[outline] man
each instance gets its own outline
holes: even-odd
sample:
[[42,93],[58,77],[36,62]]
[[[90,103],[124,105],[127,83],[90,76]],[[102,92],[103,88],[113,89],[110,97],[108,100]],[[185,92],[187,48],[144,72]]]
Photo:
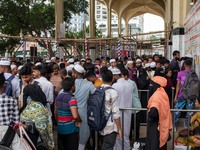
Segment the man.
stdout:
[[[34,81],[32,77],[32,70],[30,66],[27,65],[21,68],[19,73],[21,77],[20,91],[21,91],[19,98],[19,103],[20,113],[26,106],[26,102],[23,101],[23,90],[25,87],[26,86],[30,84],[38,84],[39,86],[39,82]],[[23,107],[22,109],[20,108]]]
[[1,103],[0,108],[0,123],[1,127],[3,125],[8,125],[6,126],[13,124],[15,124],[19,122],[19,116],[18,105],[17,100],[12,97],[8,96],[4,93],[5,87],[5,78],[3,73],[1,73],[0,76],[0,105]]
[[102,59],[101,62],[101,67],[107,67],[107,60],[106,59]]
[[54,88],[53,84],[49,81],[47,79],[45,76],[46,76],[47,72],[46,68],[45,68],[40,65],[38,66],[33,67],[33,73],[34,81],[36,81],[40,83],[41,85],[42,91],[45,93],[48,104],[48,109],[50,113],[50,116],[52,116],[51,109],[50,110],[50,105],[52,105],[54,101]]
[[136,84],[137,82],[137,70],[133,65],[133,61],[129,61],[127,62],[127,66],[129,73],[129,78],[134,81],[135,81]]
[[69,64],[66,68],[67,72],[71,71],[73,69],[74,65],[74,60],[75,59],[71,58],[66,62]]
[[116,60],[115,59],[111,59],[110,62],[110,67],[107,69],[111,70],[115,68],[116,68]]
[[[122,77],[130,83],[133,88],[132,95],[132,108],[141,108],[141,103],[139,98],[138,91],[136,83],[129,78],[129,74],[127,69],[122,69],[121,72],[122,73]],[[136,135],[136,139],[135,140],[139,139],[140,123],[140,113],[138,110],[136,113],[136,127],[135,131]],[[130,140],[132,137],[132,129],[134,129],[134,114],[133,112],[131,121]]]
[[177,82],[177,81],[176,78],[177,80],[177,75],[180,70],[179,63],[178,61],[180,61],[180,52],[178,51],[174,51],[173,54],[173,58],[170,63],[170,70],[172,70],[172,81],[175,86],[176,86]]
[[[105,90],[105,101],[106,113],[109,114],[111,110],[112,112],[112,118],[110,117],[107,122],[105,127],[100,133],[103,137],[102,150],[109,150],[113,149],[114,146],[116,141],[117,135],[117,133],[119,137],[121,140],[122,132],[120,122],[120,113],[118,105],[118,98],[117,91],[113,89],[110,88],[110,89]],[[106,88],[111,87],[112,83],[112,80],[113,76],[111,71],[106,68],[104,69],[102,69],[101,73],[103,82],[102,87]],[[112,120],[113,118],[113,122]]]
[[85,146],[89,138],[90,134],[89,125],[88,127],[87,120],[87,102],[89,95],[95,92],[95,88],[93,84],[89,81],[87,79],[83,79],[83,76],[85,71],[83,67],[81,65],[77,64],[77,66],[76,64],[72,70],[72,75],[75,79],[76,77],[75,84],[76,89],[74,93],[74,94],[77,100],[78,104],[78,111],[80,115],[82,122],[82,123],[80,127],[80,135],[79,146],[79,150],[84,150],[85,148]]
[[6,82],[11,82],[12,89],[10,90],[12,90],[11,95],[8,95],[14,97],[14,98],[18,98],[20,94],[20,83],[19,79],[18,79],[11,74],[10,62],[6,60],[2,60],[1,62],[0,60],[0,73],[4,73],[5,79],[8,81]]
[[[178,72],[177,79],[176,91],[174,100],[175,104],[175,109],[181,109],[185,108],[186,105],[186,109],[194,109],[194,101],[188,100],[187,100],[183,97],[183,93],[182,89],[184,86],[185,81],[186,79],[187,73],[192,72],[192,62],[191,60],[187,60],[184,62],[184,66],[185,70],[183,71]],[[178,123],[179,118],[181,113],[179,112],[175,112],[175,125],[179,124]],[[185,126],[189,125],[188,124],[188,115],[192,115],[191,113],[187,113],[186,115],[186,119]]]
[[[126,80],[122,77],[121,72],[120,70],[116,68],[117,69],[113,69],[112,72],[115,77],[117,81],[117,82],[112,85],[113,88],[117,91],[118,95],[118,101],[119,107],[120,109],[127,108],[131,108],[132,106],[132,100],[133,86]],[[126,150],[130,150],[130,144],[129,137],[130,133],[131,119],[130,120],[132,112],[129,110],[123,110],[124,112],[124,120],[120,122],[124,123],[124,143],[124,149]],[[122,146],[122,141],[121,139],[117,139],[116,142],[114,149],[117,150],[121,150]],[[120,110],[122,116],[122,109],[121,111]]]

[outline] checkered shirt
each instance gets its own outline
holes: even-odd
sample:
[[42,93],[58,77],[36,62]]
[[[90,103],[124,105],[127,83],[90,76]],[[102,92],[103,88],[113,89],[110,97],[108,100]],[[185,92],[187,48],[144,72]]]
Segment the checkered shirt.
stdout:
[[12,123],[18,123],[19,121],[19,117],[18,104],[17,100],[9,96],[8,96],[4,93],[2,94],[0,94],[0,125],[10,125]]

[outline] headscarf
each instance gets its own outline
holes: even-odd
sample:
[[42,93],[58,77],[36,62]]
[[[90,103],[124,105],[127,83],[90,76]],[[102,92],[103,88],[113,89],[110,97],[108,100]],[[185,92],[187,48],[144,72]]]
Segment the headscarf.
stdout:
[[160,85],[155,82],[152,80],[150,80],[149,93],[149,97],[151,97],[155,92],[159,87],[160,89]]
[[30,84],[26,86],[23,91],[23,105],[21,109],[20,108],[20,113],[23,112],[23,111],[25,108],[27,104],[27,100],[29,96],[33,101],[42,103],[45,107],[47,103],[46,97],[40,86],[36,84]]
[[[164,87],[167,85],[167,81],[164,77],[158,76],[154,76],[152,79],[153,82],[152,83],[156,85],[157,84],[161,87],[158,87],[158,86],[154,88],[155,92],[153,94],[150,98],[148,102],[148,106],[147,106],[150,111],[150,108],[154,107],[158,110],[159,118],[159,122],[158,129],[160,133],[160,147],[164,146],[164,145],[167,141],[169,134],[169,130],[172,129],[172,119],[170,109],[169,99],[168,96],[165,91],[163,87]],[[153,83],[154,82],[156,83]]]

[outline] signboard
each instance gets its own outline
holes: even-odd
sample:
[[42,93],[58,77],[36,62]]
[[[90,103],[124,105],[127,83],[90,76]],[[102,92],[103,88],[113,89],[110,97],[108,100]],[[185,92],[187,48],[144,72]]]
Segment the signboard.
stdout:
[[185,27],[185,54],[191,54],[193,56],[194,60],[195,69],[197,73],[199,76],[200,77],[200,43],[200,0],[198,0],[193,7],[185,19],[184,25]]

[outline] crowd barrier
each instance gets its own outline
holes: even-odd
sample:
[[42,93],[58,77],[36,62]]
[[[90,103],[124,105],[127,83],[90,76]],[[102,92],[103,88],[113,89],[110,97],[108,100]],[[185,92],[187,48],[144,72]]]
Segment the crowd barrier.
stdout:
[[[124,135],[123,137],[124,129],[124,111],[129,110],[130,112],[130,110],[134,112],[134,129],[136,129],[136,112],[139,111],[146,111],[146,113],[148,109],[146,108],[123,108],[125,109],[120,109],[122,112],[122,150],[124,150]],[[172,139],[172,150],[174,149],[174,144],[175,134],[174,130],[175,126],[175,117],[174,113],[177,112],[200,112],[200,110],[196,110],[182,109],[183,110],[177,109],[171,109],[170,111],[172,112],[173,120]],[[190,127],[189,121],[187,127],[188,131],[188,135],[187,140],[189,140],[189,125]],[[136,136],[136,130],[134,130],[134,140],[136,139],[135,134]],[[189,150],[189,145],[187,145],[187,150]],[[188,115],[189,118],[188,119],[190,120],[190,115]]]
[[[173,109],[175,90],[172,90],[171,105],[172,110],[171,108],[170,110],[172,113],[173,124],[172,135],[172,150],[174,150],[175,133],[175,129],[174,131],[175,125],[175,117],[174,113],[177,112],[200,112],[200,110],[196,110],[182,109]],[[122,109],[121,107],[120,111],[122,112],[121,121],[122,119],[121,125],[122,123],[122,150],[124,150],[124,137],[123,132],[124,134],[124,111],[127,111],[128,110],[133,112],[134,116],[134,129],[136,129],[136,112],[141,111],[146,111],[146,113],[148,113],[148,109],[146,108],[124,108]],[[142,92],[146,92],[147,94],[147,101],[148,103],[149,95],[149,90],[138,90],[139,96],[141,99]],[[95,137],[95,150],[97,150],[98,144],[98,134],[96,131],[95,135],[96,139]],[[189,140],[189,127],[190,125],[188,121],[187,130],[188,128],[188,133],[187,140]],[[136,130],[134,130],[134,138],[133,143],[135,142],[136,136]],[[188,115],[189,118],[187,119],[191,120],[190,115]],[[187,145],[187,150],[189,150],[189,145]],[[146,119],[148,119],[147,117]],[[147,116],[148,118],[148,115]],[[147,131],[147,128],[146,129]]]

